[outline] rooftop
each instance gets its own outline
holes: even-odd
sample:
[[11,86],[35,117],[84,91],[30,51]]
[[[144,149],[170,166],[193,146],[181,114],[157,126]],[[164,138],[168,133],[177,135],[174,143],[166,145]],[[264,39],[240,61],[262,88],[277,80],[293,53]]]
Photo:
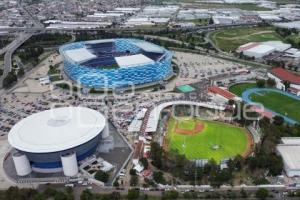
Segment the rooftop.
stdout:
[[10,145],[19,150],[28,152],[39,153],[45,153],[61,151],[75,147],[85,143],[96,137],[104,128],[106,123],[105,117],[97,111],[83,107],[64,107],[44,111],[34,114],[20,121],[13,127],[9,133],[8,138]]
[[271,71],[272,74],[284,81],[289,81],[291,83],[296,84],[300,84],[300,76],[292,73],[282,68],[278,67],[277,68],[273,68]]
[[147,57],[142,54],[135,54],[137,55],[123,56],[119,57],[115,57],[115,59],[117,63],[120,67],[133,67],[138,65],[147,64],[151,64],[155,62],[151,59]]
[[300,145],[289,145],[281,144],[277,146],[277,149],[279,153],[280,153],[288,168],[294,170],[292,169],[299,170],[300,168],[300,156],[299,158],[300,152]]
[[65,53],[69,58],[76,62],[83,62],[97,57],[97,56],[93,54],[85,48],[79,48],[77,49],[67,50]]

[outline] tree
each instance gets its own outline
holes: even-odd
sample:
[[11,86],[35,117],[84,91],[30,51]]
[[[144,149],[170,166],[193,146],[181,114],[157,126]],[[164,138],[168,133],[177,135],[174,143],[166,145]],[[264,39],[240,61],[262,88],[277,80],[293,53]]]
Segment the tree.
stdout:
[[277,115],[273,117],[273,123],[278,126],[279,126],[283,125],[284,121],[284,118],[280,116]]
[[169,191],[167,191],[163,192],[162,196],[162,200],[173,200],[177,199],[179,195],[177,191],[171,190]]
[[136,175],[132,176],[131,175],[130,182],[130,186],[136,186],[138,183],[138,176]]
[[4,88],[8,88],[8,87],[12,86],[13,83],[17,81],[17,77],[13,71],[12,71],[10,72],[9,72],[5,78],[3,80],[3,86]]
[[113,192],[109,195],[109,199],[112,200],[120,200],[121,198],[121,196],[119,192]]
[[119,187],[119,182],[118,178],[114,181],[113,186],[115,187]]
[[100,170],[96,172],[95,177],[96,180],[101,181],[105,183],[107,182],[109,178],[109,174],[106,172]]
[[163,172],[159,171],[154,171],[153,174],[153,178],[156,183],[158,183],[165,184],[166,183],[165,179],[163,175]]
[[80,200],[93,200],[93,195],[90,190],[86,190],[88,189],[84,190],[83,191],[80,196]]
[[256,193],[256,197],[259,199],[263,200],[267,198],[269,194],[268,190],[264,188],[259,188]]
[[130,169],[129,173],[132,177],[133,176],[137,175],[136,170],[134,169]]
[[152,142],[151,145],[151,152],[152,164],[159,169],[161,169],[162,165],[162,161],[163,151],[159,144],[156,142]]
[[143,157],[138,161],[140,161],[144,168],[144,169],[148,169],[148,165],[149,166],[147,158]]
[[18,77],[20,77],[24,76],[25,73],[24,68],[21,67],[18,71],[18,75],[17,73]]
[[247,198],[248,196],[247,192],[242,188],[242,190],[240,192],[241,197],[243,198]]
[[127,199],[132,200],[138,199],[140,195],[140,191],[136,189],[130,189],[128,190]]
[[257,87],[262,88],[265,86],[266,81],[263,79],[258,79],[256,83],[257,85]]
[[268,79],[267,80],[267,85],[270,87],[275,87],[276,85],[276,81],[274,79],[270,78]]

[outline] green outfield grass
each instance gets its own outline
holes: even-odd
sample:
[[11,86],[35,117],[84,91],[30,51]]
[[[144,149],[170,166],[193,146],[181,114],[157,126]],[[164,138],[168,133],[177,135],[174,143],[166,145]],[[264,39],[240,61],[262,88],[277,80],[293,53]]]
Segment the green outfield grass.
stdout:
[[[197,120],[205,124],[205,128],[200,133],[193,135],[185,135],[176,133],[175,129],[177,120],[171,118],[168,124],[168,128],[166,138],[168,142],[168,149],[171,151],[178,151],[179,154],[184,154],[188,160],[199,159],[213,159],[217,162],[219,162],[223,159],[233,157],[239,154],[242,155],[247,151],[248,145],[248,137],[245,129],[218,122],[212,121],[207,121]],[[184,122],[184,126],[190,129],[196,122],[192,119]],[[220,147],[217,150],[212,148],[216,146]],[[188,122],[192,125],[187,126]],[[182,123],[182,120],[179,120],[180,124]]]
[[210,37],[211,39],[215,44],[217,46],[222,50],[227,52],[236,50],[238,47],[249,42],[260,42],[276,40],[282,40],[281,36],[276,33],[274,28],[272,27],[241,27],[243,28],[222,29],[224,30],[217,31],[211,34]]
[[238,83],[240,84],[236,84],[230,87],[229,90],[231,92],[240,97],[242,96],[242,93],[248,89],[255,88],[257,86],[256,83]]
[[300,122],[300,114],[299,110],[300,106],[300,101],[284,95],[277,92],[269,91],[271,92],[259,92],[259,94],[253,93],[249,98],[254,102],[262,103],[265,107],[278,113],[284,115],[297,121]]

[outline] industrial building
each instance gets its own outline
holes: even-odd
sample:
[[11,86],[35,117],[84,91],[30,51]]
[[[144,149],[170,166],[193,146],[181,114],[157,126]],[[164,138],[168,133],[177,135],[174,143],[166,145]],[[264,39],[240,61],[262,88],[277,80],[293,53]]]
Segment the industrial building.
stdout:
[[282,144],[277,145],[277,151],[281,156],[283,160],[284,168],[285,172],[288,177],[300,176],[300,161],[299,157],[300,151],[300,138],[296,138],[294,137],[292,138],[288,137],[284,137],[286,138],[281,138],[281,140]]
[[297,95],[300,93],[300,76],[292,73],[282,68],[278,67],[277,68],[273,68],[270,72],[267,73],[268,77],[274,79],[276,82],[276,87],[281,90],[286,90],[285,82],[289,82],[289,90],[293,93]]
[[257,59],[262,59],[263,57],[275,52],[284,52],[292,47],[290,46],[292,45],[284,43],[280,41],[268,41],[266,42],[252,42],[245,44],[241,46],[237,49],[237,52],[240,53],[242,52],[245,56]]
[[171,65],[172,53],[169,51],[159,46],[142,40],[132,39],[107,39],[105,40],[98,40],[72,43],[60,47],[60,54],[62,55],[64,62],[64,71],[69,78],[75,82],[89,88],[107,88],[111,89],[116,88],[125,88],[133,86],[140,86],[157,82],[167,79],[173,75],[173,70]]
[[32,172],[43,173],[53,173],[62,172],[66,176],[75,176],[78,172],[78,162],[83,160],[92,155],[96,150],[101,140],[109,137],[109,130],[106,118],[103,115],[96,111],[85,107],[63,107],[44,111],[34,114],[18,122],[9,132],[8,141],[13,148],[11,152],[17,176],[26,176]]

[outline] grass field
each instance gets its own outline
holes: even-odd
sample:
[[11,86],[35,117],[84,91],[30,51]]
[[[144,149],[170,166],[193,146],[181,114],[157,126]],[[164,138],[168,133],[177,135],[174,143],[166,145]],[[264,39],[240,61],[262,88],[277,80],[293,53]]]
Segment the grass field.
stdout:
[[261,42],[275,40],[282,40],[281,36],[276,33],[273,27],[243,27],[241,28],[225,29],[218,31],[215,32],[210,35],[211,40],[222,50],[227,52],[236,50],[238,47],[249,42]]
[[[230,125],[218,122],[210,121],[195,120],[191,119],[183,121],[184,120],[178,120],[171,118],[168,124],[168,128],[166,137],[168,149],[171,151],[178,151],[179,154],[184,154],[188,160],[199,159],[213,159],[217,162],[219,162],[223,159],[229,158],[235,156],[239,154],[242,155],[248,152],[249,148],[249,137],[244,129]],[[199,122],[204,123],[204,128],[201,132],[194,135],[188,135],[180,134],[176,133],[176,125],[178,121],[181,128],[193,129],[191,128],[195,125],[195,121]],[[217,149],[213,149],[216,145],[220,148]]]
[[248,89],[255,88],[257,86],[256,83],[239,83],[241,84],[236,84],[230,87],[229,90],[231,92],[240,97],[242,96],[242,93]]
[[277,92],[269,91],[271,92],[265,92],[255,93],[251,95],[250,94],[250,99],[254,102],[262,103],[265,107],[278,113],[284,115],[297,121],[300,122],[300,114],[299,110],[300,106],[300,101],[292,98],[288,96],[283,95]]

